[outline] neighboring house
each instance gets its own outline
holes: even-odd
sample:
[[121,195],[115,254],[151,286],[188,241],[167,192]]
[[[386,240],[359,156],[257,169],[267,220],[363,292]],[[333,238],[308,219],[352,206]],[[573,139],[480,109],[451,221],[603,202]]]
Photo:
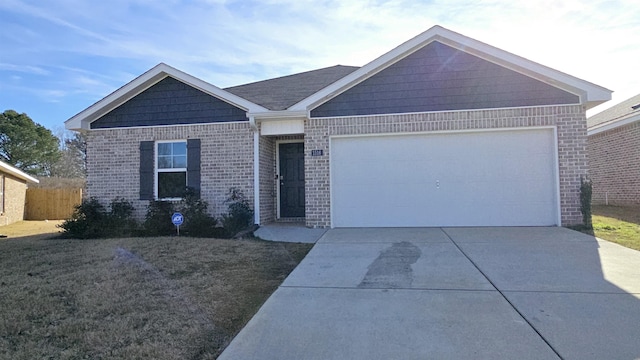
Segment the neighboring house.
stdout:
[[597,204],[626,205],[640,205],[640,94],[593,116],[588,119],[588,148],[590,168],[590,176],[593,186],[593,192],[592,203]]
[[0,226],[7,225],[24,219],[26,192],[28,182],[36,183],[40,182],[37,179],[10,165],[4,162],[0,161]]
[[88,194],[106,203],[118,196],[132,201],[141,217],[149,200],[178,198],[184,185],[197,189],[218,215],[226,210],[224,200],[229,187],[239,188],[254,206],[256,223],[302,220],[310,227],[407,226],[476,226],[573,225],[581,222],[579,191],[581,177],[587,174],[585,110],[611,99],[611,91],[451,31],[437,25],[360,68],[338,66],[222,89],[161,63],[67,121],[66,128],[88,130]]

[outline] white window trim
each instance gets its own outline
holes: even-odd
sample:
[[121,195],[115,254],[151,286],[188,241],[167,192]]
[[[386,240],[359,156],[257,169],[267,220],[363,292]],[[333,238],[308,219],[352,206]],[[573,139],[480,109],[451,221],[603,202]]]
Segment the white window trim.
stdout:
[[[158,157],[159,153],[158,149],[158,145],[162,143],[175,143],[184,142],[186,147],[187,141],[186,139],[177,139],[173,140],[161,140],[155,141],[154,148],[154,199],[162,201],[179,201],[183,199],[179,197],[171,198],[159,198],[158,196],[159,178],[158,174],[162,172],[179,172],[183,171],[185,174],[186,184],[188,184],[188,174],[187,167],[183,168],[176,168],[160,169],[158,165]],[[188,146],[187,148],[187,162],[188,160]]]

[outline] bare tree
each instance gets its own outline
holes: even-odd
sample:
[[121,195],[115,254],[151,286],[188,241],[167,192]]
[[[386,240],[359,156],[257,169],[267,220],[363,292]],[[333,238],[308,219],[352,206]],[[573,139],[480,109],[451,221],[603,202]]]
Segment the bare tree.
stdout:
[[53,176],[67,178],[86,178],[86,132],[71,132],[60,134],[62,146],[61,151],[62,155],[59,161],[56,162],[52,169],[51,174]]

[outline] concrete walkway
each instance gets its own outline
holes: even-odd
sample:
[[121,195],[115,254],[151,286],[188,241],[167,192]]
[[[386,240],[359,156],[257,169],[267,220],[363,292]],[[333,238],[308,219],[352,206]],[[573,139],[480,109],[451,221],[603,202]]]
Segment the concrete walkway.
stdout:
[[328,231],[228,347],[219,359],[450,359],[454,358],[581,359],[637,359],[640,355],[640,252],[562,228],[405,228],[401,229],[336,229]]
[[318,229],[308,228],[299,223],[270,223],[272,224],[261,225],[254,233],[254,235],[264,240],[287,242],[310,243],[315,243],[326,233],[327,229]]

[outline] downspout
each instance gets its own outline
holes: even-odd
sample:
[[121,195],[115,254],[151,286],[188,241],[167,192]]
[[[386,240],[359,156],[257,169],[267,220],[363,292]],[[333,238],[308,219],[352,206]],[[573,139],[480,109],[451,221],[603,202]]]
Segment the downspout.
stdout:
[[254,116],[249,116],[249,120],[250,126],[253,131],[254,139],[253,143],[254,147],[253,151],[254,155],[253,161],[254,165],[254,182],[253,186],[254,190],[254,224],[260,225],[260,183],[259,179],[260,175],[259,156],[259,131]]

